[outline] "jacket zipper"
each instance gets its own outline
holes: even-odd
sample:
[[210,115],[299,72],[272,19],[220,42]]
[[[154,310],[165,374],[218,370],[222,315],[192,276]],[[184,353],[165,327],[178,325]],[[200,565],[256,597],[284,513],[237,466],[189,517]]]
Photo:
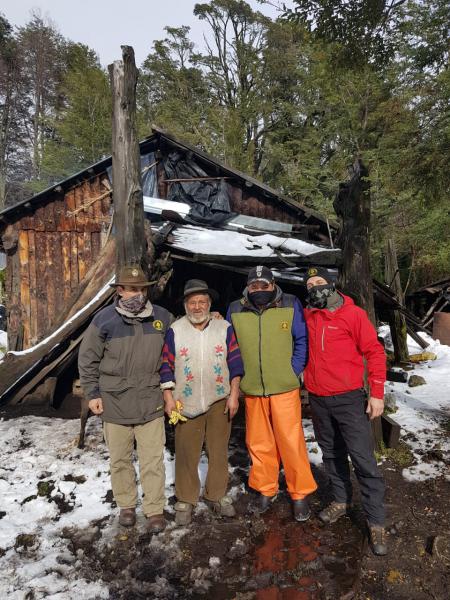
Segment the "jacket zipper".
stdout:
[[262,328],[261,321],[262,313],[259,313],[258,317],[259,319],[259,357],[260,375],[262,388],[264,398],[266,395],[265,390],[264,379],[263,381],[262,360]]
[[322,337],[321,339],[322,351],[324,351],[324,340],[325,330],[325,326],[323,326],[322,329]]
[[201,403],[204,411],[205,409],[205,404],[203,390],[203,369],[204,347],[203,340],[204,334],[204,330],[200,331],[200,335],[201,357],[201,364],[202,366],[200,370],[200,389]]

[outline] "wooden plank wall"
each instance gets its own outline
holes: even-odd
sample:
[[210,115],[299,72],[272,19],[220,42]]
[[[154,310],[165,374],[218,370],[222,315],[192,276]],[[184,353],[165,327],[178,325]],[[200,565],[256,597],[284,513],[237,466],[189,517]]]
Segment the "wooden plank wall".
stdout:
[[[103,198],[84,208],[85,204],[103,194],[107,188],[101,183],[103,175],[83,181],[64,193],[54,193],[47,203],[37,208],[34,212],[24,216],[13,225],[17,235],[17,250],[8,256],[6,291],[9,305],[9,348],[29,348],[49,333],[58,315],[76,290],[86,273],[95,261],[101,250],[102,232],[110,226],[110,197]],[[70,211],[81,209],[76,215],[70,215]]]

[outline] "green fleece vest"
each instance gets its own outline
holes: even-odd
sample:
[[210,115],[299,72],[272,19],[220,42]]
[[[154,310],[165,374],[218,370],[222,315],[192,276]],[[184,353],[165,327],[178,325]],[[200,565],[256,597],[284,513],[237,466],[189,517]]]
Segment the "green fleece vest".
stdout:
[[232,323],[235,331],[244,365],[245,374],[241,381],[241,389],[246,395],[265,396],[283,393],[299,387],[299,380],[292,368],[291,363],[293,350],[292,327],[294,307],[279,308],[269,308],[260,314],[250,311],[245,311],[231,314]]

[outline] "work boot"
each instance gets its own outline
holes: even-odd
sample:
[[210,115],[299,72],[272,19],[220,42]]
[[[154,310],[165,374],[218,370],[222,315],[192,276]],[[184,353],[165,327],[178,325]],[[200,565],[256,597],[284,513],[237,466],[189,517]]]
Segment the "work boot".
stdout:
[[151,534],[156,534],[162,532],[166,527],[167,523],[165,518],[163,514],[158,514],[147,517],[146,528],[147,532]]
[[319,513],[319,518],[323,523],[330,524],[335,522],[341,517],[346,515],[348,511],[351,507],[351,504],[344,503],[340,503],[333,501],[331,504]]
[[368,524],[369,536],[369,543],[372,551],[375,555],[379,556],[383,556],[387,554],[387,545],[386,532],[384,527],[380,525],[374,525]]
[[190,524],[192,519],[192,515],[193,505],[189,503],[178,501],[180,502],[176,502],[175,507],[176,514],[175,515],[175,521],[176,525],[183,526]]
[[299,522],[303,522],[308,520],[311,516],[311,512],[308,501],[305,497],[304,499],[298,499],[292,500],[293,507],[294,519]]
[[210,507],[213,512],[220,516],[225,517],[234,517],[236,514],[235,508],[234,508],[232,499],[228,496],[225,496],[216,502],[205,499],[206,504]]
[[119,520],[120,525],[127,527],[131,527],[135,525],[136,521],[136,515],[135,508],[122,508],[124,509],[120,509]]
[[277,497],[277,494],[272,496],[268,496],[261,494],[259,494],[255,501],[251,504],[250,511],[256,514],[262,514],[266,512],[270,508]]

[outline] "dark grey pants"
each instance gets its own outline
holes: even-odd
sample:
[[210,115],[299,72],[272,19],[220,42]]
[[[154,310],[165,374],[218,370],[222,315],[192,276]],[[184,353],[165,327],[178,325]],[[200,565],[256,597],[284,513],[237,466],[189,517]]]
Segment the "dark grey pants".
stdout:
[[371,524],[384,525],[385,518],[384,501],[385,486],[382,476],[377,466],[374,451],[372,431],[369,418],[365,412],[366,406],[366,395],[362,388],[334,396],[316,396],[309,394],[315,436],[323,454],[323,461],[330,479],[334,500],[340,503],[351,503],[352,491],[348,458],[349,455],[361,489],[362,503],[367,520]]

